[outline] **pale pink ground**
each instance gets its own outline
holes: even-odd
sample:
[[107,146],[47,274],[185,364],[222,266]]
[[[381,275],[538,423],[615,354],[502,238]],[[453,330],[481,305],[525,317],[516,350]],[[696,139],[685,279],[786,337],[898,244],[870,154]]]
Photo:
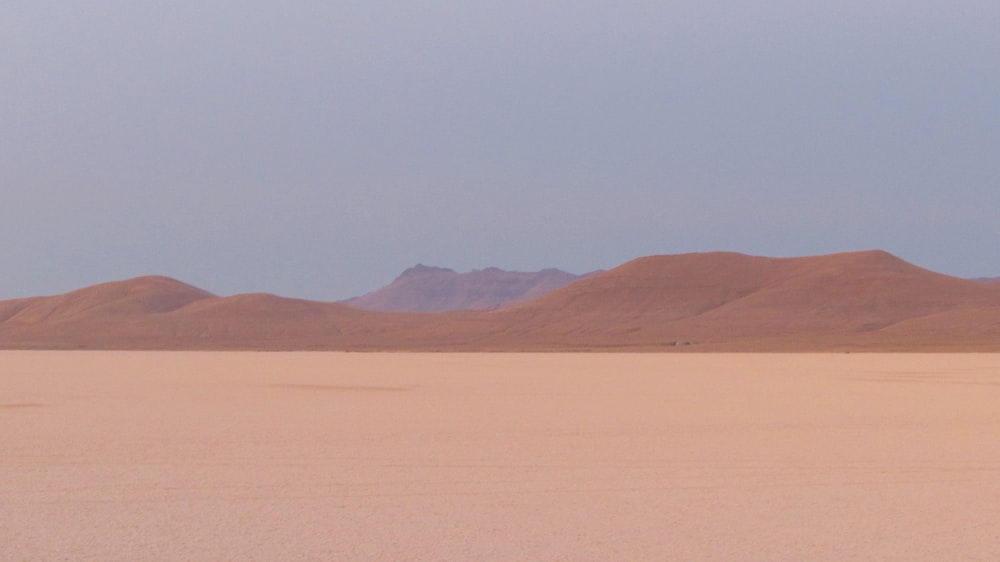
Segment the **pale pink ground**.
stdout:
[[5,352],[0,354],[0,555],[1,560],[927,560],[1000,560],[1000,355],[926,355],[448,354]]

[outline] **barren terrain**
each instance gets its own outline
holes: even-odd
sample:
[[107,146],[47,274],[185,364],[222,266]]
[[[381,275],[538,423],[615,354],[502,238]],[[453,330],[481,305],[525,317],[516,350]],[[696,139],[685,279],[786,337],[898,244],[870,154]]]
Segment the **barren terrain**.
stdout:
[[771,258],[724,252],[643,257],[581,279],[539,297],[494,310],[454,311],[431,313],[381,312],[354,308],[341,303],[318,302],[258,293],[222,297],[167,277],[149,276],[101,284],[58,295],[0,301],[0,349],[200,350],[455,351],[918,351],[1000,351],[1000,285],[956,278],[926,270],[879,250],[794,258]]
[[1000,524],[1000,355],[983,354],[423,354],[171,352],[12,352],[0,352],[0,560],[303,560],[334,559],[437,560],[995,560]]

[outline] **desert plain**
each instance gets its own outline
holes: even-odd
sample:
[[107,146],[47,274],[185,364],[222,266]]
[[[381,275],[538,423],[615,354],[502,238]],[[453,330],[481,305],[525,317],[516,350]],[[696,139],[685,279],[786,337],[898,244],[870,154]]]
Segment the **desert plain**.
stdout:
[[0,351],[0,560],[996,560],[1000,554],[1000,355],[839,353],[734,354],[206,352]]

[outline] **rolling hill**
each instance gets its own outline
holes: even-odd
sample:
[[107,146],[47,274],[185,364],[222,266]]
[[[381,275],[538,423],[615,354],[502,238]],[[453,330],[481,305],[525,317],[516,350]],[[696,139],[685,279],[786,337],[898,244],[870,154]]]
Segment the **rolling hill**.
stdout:
[[103,284],[56,296],[0,301],[0,348],[96,349],[555,350],[664,350],[743,351],[766,350],[1000,350],[1000,285],[956,278],[926,270],[879,250],[797,258],[770,258],[723,252],[643,257],[573,282],[539,297],[494,310],[423,313],[370,311],[338,303],[325,303],[260,294],[220,297],[166,277],[146,277]]
[[[959,316],[999,304],[1000,288],[924,270],[880,250],[798,258],[769,258],[730,253],[711,253],[639,258],[609,271],[578,282],[506,312],[514,318],[510,323],[541,327],[530,336],[553,341],[572,339],[582,342],[655,347],[677,342],[753,347],[759,343],[803,341],[803,345],[835,346],[832,342],[884,345],[891,343],[881,331],[897,323],[947,312]],[[944,333],[939,342],[951,341]]]
[[5,324],[22,325],[52,324],[62,322],[70,322],[76,319],[93,320],[105,317],[123,317],[167,312],[178,309],[199,300],[212,299],[215,295],[170,278],[159,276],[147,276],[124,281],[110,282],[81,289],[55,297],[41,297],[0,302],[0,317]]

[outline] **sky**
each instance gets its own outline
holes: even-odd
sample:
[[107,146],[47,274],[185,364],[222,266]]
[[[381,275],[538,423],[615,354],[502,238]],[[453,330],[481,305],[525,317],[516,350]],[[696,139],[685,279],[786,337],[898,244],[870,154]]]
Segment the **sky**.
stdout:
[[59,293],[96,283],[156,273],[173,277],[222,295],[259,291],[320,300],[346,299],[384,285],[417,262],[464,271],[491,266],[524,271],[555,267],[577,273],[610,268],[638,256],[722,250],[769,256],[795,256],[879,248],[932,270],[964,277],[1000,276],[1000,4],[993,0],[814,0],[542,1],[285,1],[2,0],[0,15],[0,299]]

